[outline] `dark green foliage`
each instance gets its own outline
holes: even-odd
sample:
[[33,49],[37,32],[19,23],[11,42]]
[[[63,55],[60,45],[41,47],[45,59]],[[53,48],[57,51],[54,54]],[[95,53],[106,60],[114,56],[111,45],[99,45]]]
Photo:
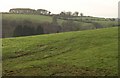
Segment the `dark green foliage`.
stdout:
[[55,17],[54,15],[52,19],[52,24],[58,24],[57,19],[56,15]]
[[[81,14],[81,16],[80,16],[80,12],[79,15],[77,16],[78,13],[77,12],[75,12],[74,16],[68,16],[66,15],[66,12],[61,12],[59,15],[54,14],[50,16],[45,16],[45,15],[27,15],[27,14],[25,15],[25,14],[3,14],[3,26],[2,26],[2,32],[3,34],[2,35],[3,37],[12,37],[12,36],[17,36],[18,35],[20,36],[21,34],[19,33],[18,32],[23,31],[18,27],[18,29],[17,29],[17,26],[19,26],[19,25],[23,27],[25,26],[28,26],[28,27],[25,27],[25,29],[28,28],[28,30],[25,31],[26,34],[23,35],[28,35],[28,34],[31,34],[31,32],[33,32],[34,31],[34,33],[32,33],[33,34],[35,35],[36,33],[39,34],[43,33],[41,31],[43,30],[41,28],[37,29],[37,26],[41,25],[42,28],[44,29],[44,32],[46,35],[47,33],[58,33],[58,32],[66,32],[66,31],[80,31],[80,30],[91,30],[91,29],[96,29],[96,28],[107,28],[107,27],[114,27],[118,25],[118,22],[117,21],[115,21],[116,19],[113,19],[111,18],[111,19],[104,19],[105,18],[91,17],[91,16],[83,16],[83,14]],[[67,14],[72,14],[70,12],[67,12]],[[37,33],[39,29],[40,31],[39,33]],[[31,30],[32,28],[31,27],[33,27],[33,30]],[[81,18],[82,18],[82,21],[81,21]],[[28,32],[26,33],[26,31],[28,31]],[[30,27],[29,29],[28,27]],[[14,29],[16,29],[15,31]],[[30,33],[29,31],[31,31]],[[17,32],[16,34],[15,32]],[[41,30],[40,29],[41,29]],[[18,30],[18,31],[17,31]],[[28,32],[29,32],[29,33]]]
[[24,25],[22,35],[25,36],[34,35],[35,31],[35,29],[33,27],[25,26]]
[[21,36],[25,36],[34,35],[35,33],[35,29],[33,27],[25,26],[17,26],[14,31],[13,37],[14,35],[14,37]]
[[27,23],[23,23],[26,25],[23,25],[25,26],[19,25],[15,28],[13,36],[15,37],[22,36],[27,36],[34,35],[43,34],[44,32],[43,27],[42,29],[41,25],[38,25],[36,29],[35,28],[35,27],[30,26],[29,27]]
[[23,29],[22,31],[23,27],[19,25],[15,28],[13,36],[16,36],[14,37],[18,36],[22,36]]
[[74,31],[79,30],[80,25],[72,20],[67,20],[67,21],[62,23],[62,31]]
[[10,9],[9,12],[9,13],[14,14],[35,14],[46,15],[50,15],[51,12],[44,9],[36,9],[38,10],[27,8],[12,8],[14,9]]
[[36,30],[36,35],[41,34],[45,33],[44,32],[43,27],[42,29],[41,25],[39,25]]
[[103,28],[103,26],[98,23],[94,22],[93,21],[93,25],[94,25],[96,29],[101,28]]

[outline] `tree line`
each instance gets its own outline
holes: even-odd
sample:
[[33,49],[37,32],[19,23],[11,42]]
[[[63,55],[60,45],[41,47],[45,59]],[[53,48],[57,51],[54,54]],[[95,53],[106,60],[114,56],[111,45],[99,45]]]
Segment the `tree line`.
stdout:
[[[54,15],[58,17],[60,19],[65,19],[63,20],[69,19],[73,19],[75,17],[81,16],[80,17],[80,19],[75,19],[75,20],[79,21],[77,20],[82,21],[84,22],[83,17],[89,17],[90,18],[91,17],[91,19],[85,19],[85,22],[94,21],[98,21],[101,19],[99,18],[97,19],[93,18],[90,16],[84,16],[84,14],[80,12],[76,11],[75,12],[67,11],[62,11],[58,14],[54,14],[51,12],[45,9],[36,9],[38,10],[27,8],[12,8],[14,9],[10,9],[9,12],[9,13],[18,14],[30,14],[41,15],[54,16]],[[102,18],[104,21],[114,21],[117,19],[113,18],[106,18],[108,19]]]
[[9,34],[11,33],[10,37],[11,35],[11,37],[26,36],[35,35],[46,34],[55,33],[64,32],[73,31],[86,30],[91,29],[102,28],[102,26],[100,24],[96,23],[94,23],[94,24],[90,26],[91,25],[83,26],[78,22],[76,22],[72,20],[68,20],[64,21],[60,24],[59,24],[56,16],[53,16],[51,24],[50,22],[36,23],[35,23],[31,21],[26,20],[20,21],[11,21],[3,20],[3,37],[5,37]]
[[70,11],[67,12],[63,11],[58,14],[51,14],[51,12],[47,10],[43,9],[36,9],[38,10],[27,8],[12,8],[14,9],[10,9],[9,12],[10,13],[24,14],[36,14],[49,15],[54,15],[67,16],[83,16],[83,13],[79,13],[78,11],[73,12],[73,13]]
[[38,10],[27,8],[14,8],[12,9],[11,10],[10,8],[9,13],[22,14],[37,14],[46,15],[50,15],[52,13],[50,11],[43,9],[36,9]]
[[[88,30],[102,28],[109,27],[111,26],[104,26],[100,23],[88,21],[84,22],[86,21],[82,21],[82,23],[80,18],[80,20],[74,19],[67,19],[63,21],[62,21],[61,25],[59,22],[58,24],[58,19],[59,19],[57,15],[53,15],[55,16],[52,16],[52,22],[48,22],[36,23],[32,21],[28,20],[8,20],[3,19],[3,29],[2,27],[3,33],[3,37],[10,37],[25,36],[35,35],[46,34],[55,33],[64,32],[73,31],[77,31]],[[110,24],[113,26],[116,26],[114,25]]]
[[32,27],[25,25],[24,26],[18,25],[15,29],[13,35],[13,37],[24,36],[36,35],[43,34],[44,33],[43,29],[40,25],[38,26],[37,27],[37,28]]

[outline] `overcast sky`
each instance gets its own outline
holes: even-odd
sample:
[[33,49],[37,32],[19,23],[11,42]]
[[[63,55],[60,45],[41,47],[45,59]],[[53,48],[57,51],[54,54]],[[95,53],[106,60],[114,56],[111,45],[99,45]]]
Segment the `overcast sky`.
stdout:
[[1,0],[0,3],[0,12],[7,12],[10,10],[8,9],[15,8],[25,8],[40,9],[45,9],[51,11],[53,13],[60,13],[62,11],[72,11],[72,12],[76,11],[81,12],[85,15],[90,16],[105,17],[113,17],[117,18],[118,16],[118,1],[120,0]]

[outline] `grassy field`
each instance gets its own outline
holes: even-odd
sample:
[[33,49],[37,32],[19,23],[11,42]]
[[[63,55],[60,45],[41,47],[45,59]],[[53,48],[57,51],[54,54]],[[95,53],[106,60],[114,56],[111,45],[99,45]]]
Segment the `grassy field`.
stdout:
[[[31,15],[27,14],[29,15],[25,14],[3,14],[3,19],[11,20],[21,20],[19,21],[24,20],[28,20],[36,22],[41,22],[46,21],[51,22],[52,20],[53,19],[49,16],[37,15]],[[11,18],[12,18],[13,19],[11,19]]]
[[[3,19],[5,19],[11,21],[15,21],[13,20],[20,21],[28,20],[34,23],[39,23],[48,22],[52,22],[52,16],[39,15],[35,15],[23,14],[3,14]],[[60,24],[65,20],[62,20],[58,19],[58,23]]]
[[[17,21],[21,21],[28,20],[34,23],[39,23],[48,22],[52,22],[52,16],[39,15],[35,15],[23,14],[2,14],[3,18],[1,18],[7,20],[11,21],[15,21],[13,20]],[[95,19],[100,21],[94,21],[104,26],[109,27],[111,25],[116,24],[117,26],[117,21],[105,21],[105,18],[103,21],[103,18],[91,17],[83,17],[82,20],[85,21],[86,19],[90,19],[88,20]],[[79,22],[81,26],[84,25],[89,24],[91,23],[87,23],[79,21]],[[61,26],[62,22],[66,21],[64,20],[58,19],[58,22]],[[81,19],[81,17],[75,17],[77,18],[73,18],[76,19]]]
[[8,75],[15,76],[116,76],[118,71],[118,34],[117,27],[112,27],[114,28],[107,28],[94,30],[84,31],[72,32],[44,35],[30,36],[26,37],[6,38],[2,40],[3,42],[2,48],[3,50],[3,75],[6,76],[10,76]]
[[104,27],[110,27],[117,26],[118,25],[118,21],[94,21],[100,24]]

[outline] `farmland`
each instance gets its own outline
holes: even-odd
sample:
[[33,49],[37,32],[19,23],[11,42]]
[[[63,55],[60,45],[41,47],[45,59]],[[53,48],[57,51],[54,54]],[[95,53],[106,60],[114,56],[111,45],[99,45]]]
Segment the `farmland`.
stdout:
[[[43,15],[21,14],[2,14],[3,18],[3,38],[10,37],[14,37],[14,34],[16,34],[16,32],[14,32],[19,30],[16,30],[18,26],[24,27],[28,26],[26,27],[32,27],[32,29],[34,28],[36,32],[36,28],[40,25],[43,30],[43,32],[41,33],[46,34],[54,33],[63,32],[76,31],[89,30],[93,29],[102,28],[114,27],[118,25],[117,22],[118,21],[112,21],[108,19],[102,18],[92,17],[88,17],[86,16],[82,17],[82,21],[81,22],[81,17],[79,16],[75,17],[70,20],[66,19],[61,19],[58,17],[54,26],[53,23],[54,25],[53,16],[47,15]],[[32,33],[36,35],[38,34]],[[31,33],[30,35],[32,35]]]
[[67,32],[51,34],[39,35],[32,36],[20,37],[8,38],[2,39],[3,43],[2,45],[3,53],[3,76],[117,76],[118,74],[118,27],[110,27],[112,28],[107,28],[92,30],[81,31],[71,32]]
[[[17,21],[21,21],[28,20],[34,23],[48,22],[52,22],[52,17],[51,16],[37,15],[21,14],[3,14],[3,20],[7,20],[12,21],[16,20]],[[60,24],[63,20],[58,20]]]

